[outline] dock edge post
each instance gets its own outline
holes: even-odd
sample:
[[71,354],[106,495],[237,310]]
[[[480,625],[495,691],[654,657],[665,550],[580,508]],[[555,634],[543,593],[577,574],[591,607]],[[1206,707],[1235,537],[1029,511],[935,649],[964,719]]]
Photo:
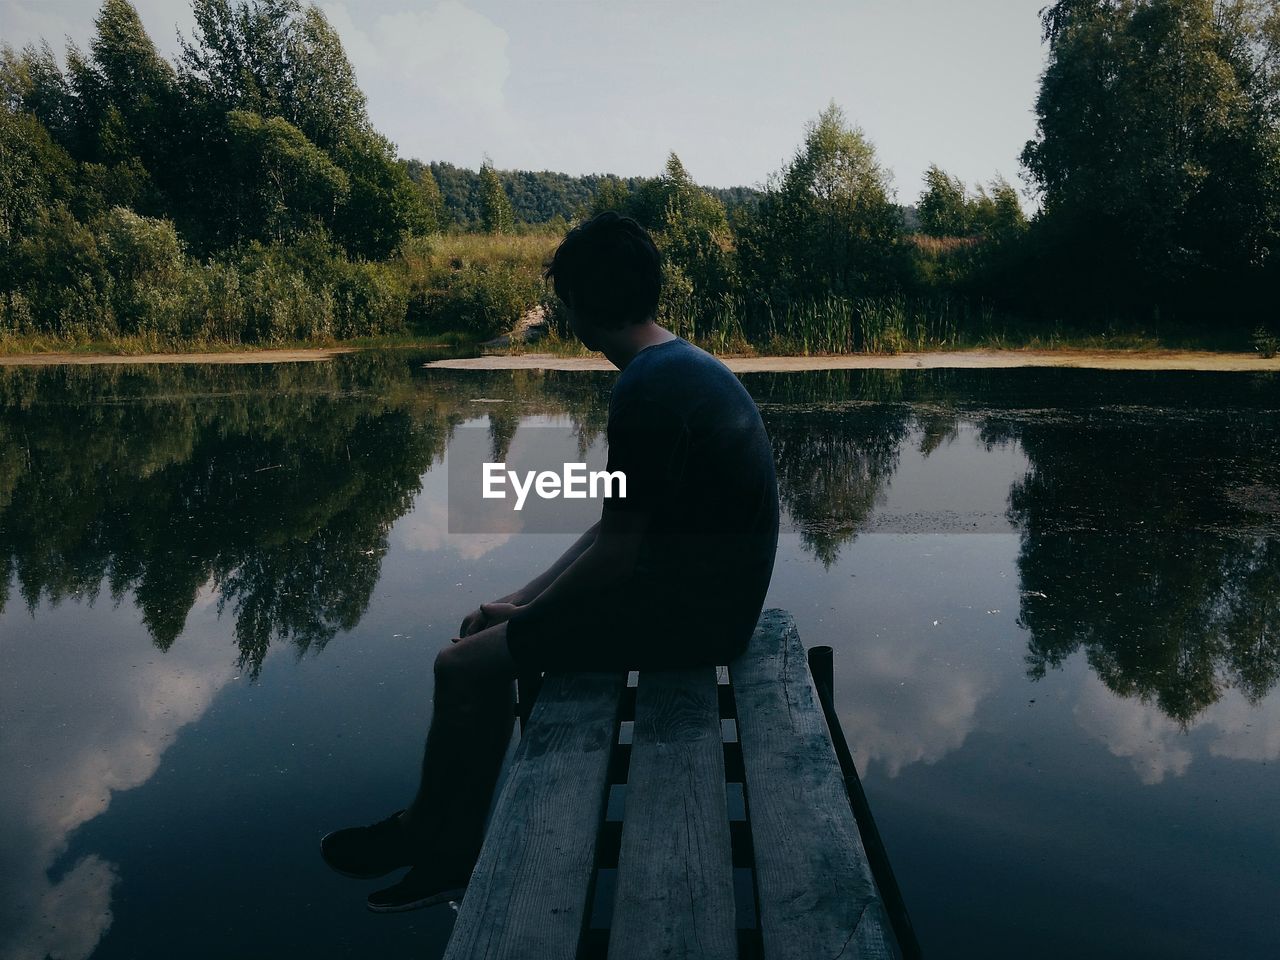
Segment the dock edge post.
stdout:
[[809,667],[844,779],[849,800],[867,855],[868,861],[905,960],[920,960],[922,953],[881,837],[874,819],[834,706],[834,652],[831,646],[819,645],[807,649],[806,654]]

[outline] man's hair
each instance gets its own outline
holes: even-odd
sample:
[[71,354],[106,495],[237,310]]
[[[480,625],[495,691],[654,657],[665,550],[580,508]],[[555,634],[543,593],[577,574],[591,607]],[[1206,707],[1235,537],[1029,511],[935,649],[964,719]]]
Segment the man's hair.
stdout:
[[651,237],[635,220],[610,211],[602,213],[572,229],[560,244],[545,271],[545,278],[552,281],[556,295],[569,306],[580,320],[592,326],[615,329],[652,318],[656,315],[661,288],[661,257]]

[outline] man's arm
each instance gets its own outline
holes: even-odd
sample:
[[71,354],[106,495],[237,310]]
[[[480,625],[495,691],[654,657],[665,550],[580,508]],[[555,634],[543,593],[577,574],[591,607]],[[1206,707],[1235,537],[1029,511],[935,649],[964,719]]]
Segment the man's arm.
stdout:
[[569,606],[597,597],[602,590],[626,580],[634,574],[643,533],[649,521],[648,513],[605,509],[597,526],[598,532],[593,541],[567,565],[524,608],[540,611],[556,605]]
[[622,472],[627,478],[627,499],[602,510],[601,520],[546,572],[523,589],[491,604],[484,604],[462,624],[465,632],[505,621],[521,609],[543,611],[554,605],[570,605],[595,598],[599,591],[633,575],[642,535],[654,510],[660,509],[669,497],[673,479],[682,470],[688,442],[688,428],[681,413],[667,407],[660,398],[630,395],[619,401],[615,393],[607,431],[609,454],[606,470]]
[[597,521],[567,550],[549,567],[522,588],[503,598],[502,601],[524,606],[532,602],[586,551],[596,542],[601,528],[601,521]]
[[[595,540],[523,607],[541,612],[556,605],[563,608],[597,599],[601,591],[633,578],[643,536],[657,510],[665,509],[688,454],[689,428],[681,411],[670,408],[661,397],[650,391],[640,394],[633,392],[613,396],[608,430],[609,458],[605,469],[622,473],[626,478],[626,497],[604,507]],[[500,613],[509,618],[516,610],[505,607]]]
[[[534,600],[595,542],[602,523],[598,520],[573,543],[553,564],[523,587],[491,602],[497,604],[526,605]],[[490,605],[486,603],[465,617],[458,636],[465,637],[497,622],[485,613],[483,608]]]

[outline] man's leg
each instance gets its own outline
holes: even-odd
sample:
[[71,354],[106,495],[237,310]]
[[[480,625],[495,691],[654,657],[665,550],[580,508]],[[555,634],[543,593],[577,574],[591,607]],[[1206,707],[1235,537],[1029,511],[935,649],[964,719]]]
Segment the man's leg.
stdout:
[[420,865],[430,859],[434,871],[464,880],[469,876],[482,844],[485,820],[510,738],[514,715],[514,682],[518,668],[508,652],[505,622],[463,638],[440,652],[436,659],[434,709],[423,757],[421,778],[417,795],[401,820],[421,854]]
[[513,680],[518,670],[507,649],[505,622],[456,642],[437,656],[435,667],[435,706],[423,761],[422,780],[411,808],[370,826],[345,828],[326,835],[321,842],[321,854],[331,867],[349,876],[372,878],[409,864],[414,867],[397,884],[369,895],[368,906],[378,912],[407,910],[455,898],[467,883],[482,842],[485,819],[513,725]]

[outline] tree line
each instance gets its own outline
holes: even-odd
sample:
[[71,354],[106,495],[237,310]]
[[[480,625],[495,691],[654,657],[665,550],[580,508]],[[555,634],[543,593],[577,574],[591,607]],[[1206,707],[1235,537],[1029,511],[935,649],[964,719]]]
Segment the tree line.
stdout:
[[[483,163],[478,171],[445,162],[424,163],[415,159],[408,162],[409,175],[417,182],[429,176],[440,193],[439,222],[442,229],[484,230],[486,205],[497,199],[486,195],[486,170],[492,170],[510,204],[514,224],[532,227],[566,228],[596,205],[596,198],[604,191],[631,193],[641,189],[647,178],[599,174],[574,175],[552,171],[494,170],[491,163]],[[723,203],[731,215],[737,210],[754,206],[762,191],[751,187],[714,188],[704,188]]]
[[0,53],[0,290],[0,330],[92,338],[130,335],[256,341],[376,333],[403,323],[406,297],[386,263],[407,236],[433,231],[435,196],[412,178],[390,142],[373,128],[340,41],[320,9],[290,0],[193,0],[194,34],[184,39],[175,64],[160,56],[128,0],[105,0],[87,50],[69,46],[63,67],[47,43]]
[[[1018,337],[1064,327],[1086,333],[1133,329],[1235,337],[1273,324],[1280,214],[1280,0],[1059,0],[1041,13],[1048,60],[1035,104],[1036,134],[1017,158],[1037,208],[1028,220],[1016,188],[1001,177],[970,186],[932,165],[920,196],[902,207],[871,140],[833,103],[808,124],[795,155],[758,188],[708,189],[698,185],[675,154],[656,177],[580,176],[405,160],[372,125],[341,42],[319,8],[291,0],[193,0],[195,28],[172,63],[159,55],[129,0],[105,0],[86,51],[72,45],[61,60],[46,43],[0,53],[0,337],[44,335],[73,340],[280,342],[448,329],[489,336],[547,297],[535,274],[557,235],[582,216],[610,208],[635,216],[653,232],[667,262],[663,317],[680,331],[712,346],[820,351],[896,349]],[[452,239],[471,232],[496,237],[489,245]],[[515,236],[542,235],[540,247]]]

